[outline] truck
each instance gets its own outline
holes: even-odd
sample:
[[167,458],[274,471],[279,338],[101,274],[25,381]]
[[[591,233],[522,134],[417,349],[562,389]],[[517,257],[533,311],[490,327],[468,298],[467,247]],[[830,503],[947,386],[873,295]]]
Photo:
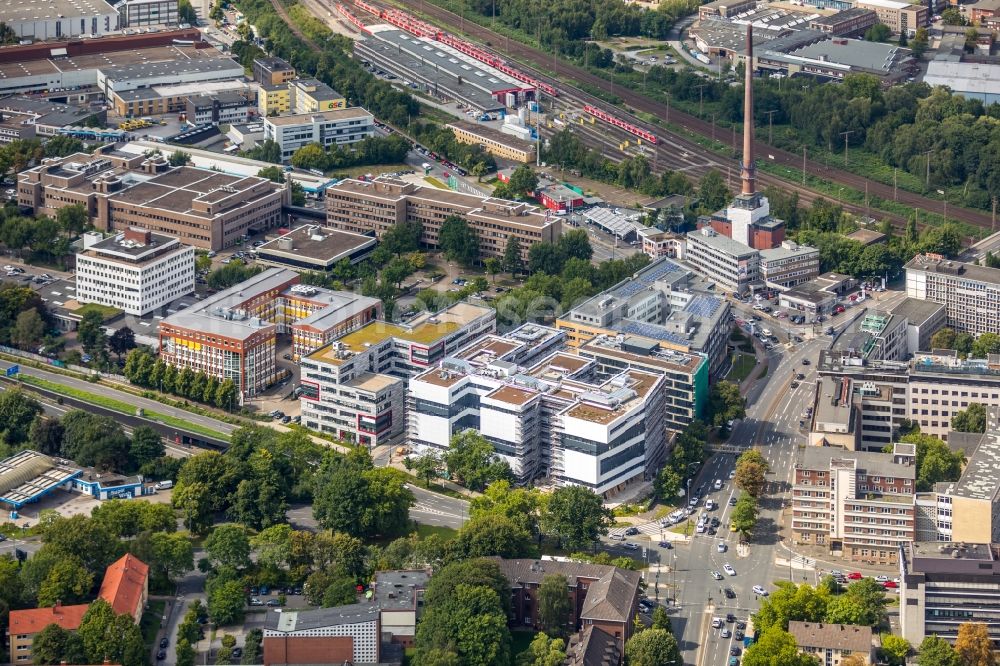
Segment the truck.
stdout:
[[422,164],[422,165],[425,175],[429,174],[432,168],[432,164],[426,162]]

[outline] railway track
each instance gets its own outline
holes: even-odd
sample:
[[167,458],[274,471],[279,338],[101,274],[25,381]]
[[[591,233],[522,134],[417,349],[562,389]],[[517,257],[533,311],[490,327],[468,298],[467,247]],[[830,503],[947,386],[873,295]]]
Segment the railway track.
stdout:
[[[709,161],[717,161],[717,157],[696,143],[687,141],[666,129],[652,125],[621,109],[560,80],[555,80],[529,66],[524,62],[550,62],[556,77],[563,76],[579,83],[584,83],[617,96],[631,108],[658,117],[663,113],[663,104],[622,86],[614,87],[612,83],[584,69],[559,60],[540,50],[507,38],[487,28],[431,3],[421,1],[419,10],[440,25],[457,32],[464,33],[484,43],[506,45],[507,51],[503,56],[520,61],[519,66],[558,87],[561,94],[619,115],[629,115],[631,122],[661,136],[668,136],[677,143],[688,146]],[[924,211],[936,211],[943,202],[904,190],[894,191],[892,187],[843,170],[807,161],[807,170],[828,180],[858,191]],[[770,162],[794,169],[802,168],[802,157],[755,140],[755,149],[758,155],[769,155]],[[798,192],[802,201],[828,196],[789,180],[758,172],[759,182]],[[704,137],[711,137],[712,123],[672,108],[669,113],[673,122]],[[990,230],[992,223],[990,214],[956,206],[949,209],[948,218]],[[903,217],[879,211],[878,216],[890,219],[895,223],[906,223]],[[845,209],[858,213],[865,212],[865,206],[844,203]]]

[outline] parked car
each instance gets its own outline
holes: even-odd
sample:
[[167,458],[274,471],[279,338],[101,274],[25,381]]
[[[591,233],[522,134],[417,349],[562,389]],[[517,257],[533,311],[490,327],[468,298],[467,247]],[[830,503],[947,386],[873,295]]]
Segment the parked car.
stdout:
[[160,649],[156,654],[156,660],[161,661],[165,659],[167,655],[166,650]]
[[673,548],[672,544],[668,541],[660,541],[658,544],[659,547],[665,549],[669,550]]
[[628,536],[634,536],[639,534],[639,530],[635,527],[630,527],[625,530],[625,535]]
[[166,636],[160,640],[159,645],[160,648],[167,648],[169,644],[169,640]]

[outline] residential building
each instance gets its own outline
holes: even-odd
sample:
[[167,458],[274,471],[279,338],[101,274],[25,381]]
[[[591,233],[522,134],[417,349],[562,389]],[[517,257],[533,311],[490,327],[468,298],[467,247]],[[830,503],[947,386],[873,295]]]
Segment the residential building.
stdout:
[[792,494],[792,530],[795,543],[825,547],[834,555],[844,557],[853,562],[888,564],[896,562],[899,545],[914,540],[915,452],[909,447],[896,445],[892,454],[842,450],[835,447],[809,446],[804,448],[795,464]]
[[654,227],[648,227],[637,231],[642,243],[642,251],[654,260],[664,257],[675,258],[684,253],[680,247],[684,242],[683,237],[672,231],[664,231]]
[[282,206],[291,199],[288,187],[257,176],[236,176],[188,166],[171,167],[163,155],[149,156],[118,151],[115,145],[109,145],[91,154],[80,153],[61,158],[46,159],[38,166],[18,173],[18,204],[36,213],[54,216],[65,206],[81,204],[87,211],[91,224],[102,231],[123,231],[131,227],[144,228],[156,234],[175,237],[184,244],[211,250],[219,250],[236,244],[252,230],[262,231],[276,227],[283,221]]
[[980,24],[983,20],[1000,16],[1000,0],[981,0],[971,7],[971,20],[973,24]]
[[624,645],[634,632],[633,619],[637,615],[640,577],[639,572],[608,566],[569,561],[494,558],[511,587],[512,601],[511,626],[539,628],[538,591],[546,575],[561,575],[566,577],[571,608],[567,623],[575,631],[600,631],[616,640],[618,654],[624,654]]
[[567,658],[565,666],[620,666],[623,658],[623,651],[619,640],[601,629],[593,625],[588,625],[580,632],[571,636],[566,650]]
[[372,588],[374,604],[380,609],[380,621],[382,636],[388,635],[390,642],[406,647],[414,647],[416,626],[422,612],[424,592],[430,579],[430,573],[425,570],[392,570],[376,572]]
[[869,9],[858,7],[853,7],[830,15],[818,17],[809,22],[808,27],[813,30],[817,30],[838,37],[850,37],[863,35],[866,30],[879,21],[876,13]]
[[788,632],[793,636],[800,652],[813,655],[825,666],[838,666],[847,658],[853,656],[860,657],[865,665],[878,664],[878,650],[881,645],[879,635],[873,632],[871,626],[865,626],[797,621],[793,620],[788,622]]
[[119,29],[119,15],[113,6],[104,0],[83,0],[77,3],[70,0],[53,0],[42,5],[24,2],[10,2],[0,3],[0,21],[4,24],[20,39],[52,40],[63,38],[98,37]]
[[375,321],[351,333],[341,336],[329,345],[304,356],[301,361],[301,387],[302,425],[371,447],[395,438],[404,432],[406,420],[404,403],[406,380],[441,362],[448,354],[465,346],[471,340],[496,330],[496,315],[493,309],[457,303],[438,313],[424,313],[404,324]]
[[348,106],[345,98],[326,84],[314,78],[288,80],[288,85],[293,113],[299,115],[322,113],[329,111],[344,109]]
[[762,285],[759,251],[729,237],[720,234],[711,227],[703,227],[699,230],[687,233],[683,261],[727,290],[742,295]]
[[446,126],[454,133],[456,140],[460,143],[480,145],[489,153],[500,158],[523,163],[532,163],[535,159],[535,143],[519,139],[494,129],[488,126],[460,120]]
[[362,602],[349,605],[311,610],[295,610],[285,609],[280,613],[267,613],[263,631],[263,665],[268,666],[291,666],[299,664],[327,664],[331,666],[340,666],[345,663],[364,665],[374,665],[380,663],[380,647],[381,633],[380,610],[374,603]]
[[379,177],[370,182],[351,179],[342,180],[326,189],[327,223],[330,227],[359,234],[374,235],[379,238],[392,227],[405,221],[421,222],[423,232],[420,243],[433,249],[438,247],[438,234],[445,219],[452,215],[460,215],[477,233],[482,258],[495,257],[502,258],[510,238],[517,236],[522,249],[522,262],[527,265],[530,246],[540,242],[556,242],[561,233],[561,218],[541,213],[538,208],[525,203],[478,196],[416,184],[389,177]]
[[172,314],[161,321],[159,337],[161,359],[179,368],[190,367],[222,380],[233,379],[242,397],[253,396],[281,376],[275,362],[275,336],[279,333],[291,333],[293,342],[293,352],[296,357],[307,355],[337,337],[350,332],[376,319],[381,312],[381,303],[376,299],[299,284],[299,275],[291,270],[271,268],[241,283],[202,300],[188,309]]
[[253,76],[253,80],[264,86],[284,85],[295,78],[296,72],[294,68],[284,60],[277,57],[263,56],[254,59],[252,68]]
[[926,4],[913,4],[896,0],[856,0],[855,7],[874,11],[878,18],[879,22],[885,24],[896,34],[905,33],[908,37],[912,37],[918,28],[926,26],[928,22],[928,8]]
[[977,336],[983,333],[1000,333],[1000,319],[995,315],[1000,309],[1000,269],[990,268],[947,259],[939,255],[923,254],[915,257],[906,264],[906,295],[910,298],[943,304],[946,308],[948,327]]
[[289,113],[291,109],[291,93],[289,87],[285,84],[261,84],[259,88],[258,97],[258,106],[261,117],[271,117]]
[[317,143],[326,148],[354,143],[374,135],[374,117],[364,109],[356,107],[310,113],[275,117],[267,116],[263,118],[265,126],[265,139],[277,142],[281,150],[282,161],[287,161],[300,148],[308,144]]
[[796,286],[819,276],[819,251],[813,247],[799,245],[792,241],[783,241],[779,247],[768,249],[760,250],[760,266],[761,278],[768,287],[786,288]]
[[117,6],[121,20],[121,28],[136,28],[166,25],[177,25],[180,21],[178,11],[178,0],[127,0]]
[[216,93],[208,93],[189,96],[186,100],[185,110],[188,122],[198,125],[212,125],[245,123],[252,117],[252,112],[256,107],[256,99],[245,91],[224,91]]
[[900,544],[899,560],[901,584],[900,589],[899,617],[902,635],[914,645],[918,645],[927,637],[934,634],[954,645],[960,625],[971,622],[984,623],[994,644],[1000,641],[1000,546],[986,542],[966,542],[916,541],[909,544]]
[[369,257],[376,247],[376,240],[371,237],[324,227],[320,225],[302,225],[275,239],[268,241],[257,248],[257,263],[282,268],[322,272],[326,273],[332,270],[342,261],[346,260],[352,265],[360,262]]
[[[666,392],[663,373],[630,368],[618,369],[609,375],[598,375],[595,360],[557,350],[565,336],[553,329],[528,323],[505,337],[487,337],[474,343],[454,356],[443,359],[439,369],[430,370],[410,380],[408,395],[409,416],[408,439],[418,449],[447,450],[452,436],[470,428],[484,434],[522,483],[545,476],[558,485],[583,485],[602,495],[614,494],[626,486],[651,478],[666,452],[666,434],[663,417]],[[540,351],[556,350],[542,358]]]
[[715,292],[714,285],[673,260],[661,259],[650,264],[631,277],[574,307],[556,319],[556,327],[566,333],[569,346],[578,346],[599,335],[629,334],[657,340],[661,349],[689,353],[699,353],[707,356],[709,376],[715,377],[723,370],[727,361],[731,309],[728,301]]
[[10,653],[10,664],[34,664],[31,650],[34,636],[51,624],[55,624],[68,631],[76,631],[90,605],[80,604],[65,606],[58,602],[52,607],[19,610],[10,610],[7,631]]
[[149,566],[129,552],[108,566],[98,596],[109,603],[116,615],[128,615],[138,625],[148,600]]
[[76,254],[76,299],[82,303],[94,303],[118,309],[132,315],[143,316],[182,296],[192,293],[195,288],[195,271],[194,248],[182,244],[175,238],[151,233],[145,229],[128,228],[124,232],[91,245],[85,244],[85,250]]

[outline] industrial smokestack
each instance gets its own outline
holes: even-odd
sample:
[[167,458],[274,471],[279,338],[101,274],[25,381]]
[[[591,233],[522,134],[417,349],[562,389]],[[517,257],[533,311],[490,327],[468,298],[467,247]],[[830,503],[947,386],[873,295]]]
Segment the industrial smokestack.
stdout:
[[753,145],[754,136],[753,127],[753,96],[752,83],[753,61],[752,26],[748,22],[746,36],[745,89],[743,138],[743,162],[741,170],[742,190],[742,195],[751,195],[756,192],[755,177],[755,167]]

